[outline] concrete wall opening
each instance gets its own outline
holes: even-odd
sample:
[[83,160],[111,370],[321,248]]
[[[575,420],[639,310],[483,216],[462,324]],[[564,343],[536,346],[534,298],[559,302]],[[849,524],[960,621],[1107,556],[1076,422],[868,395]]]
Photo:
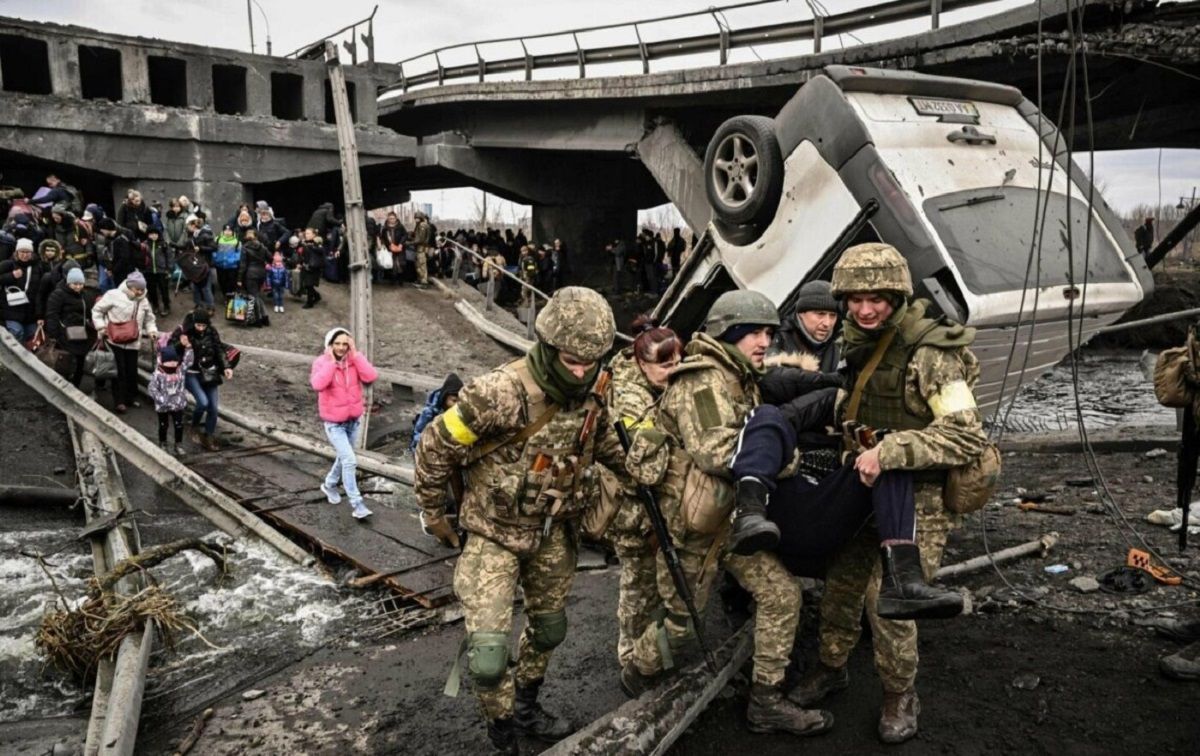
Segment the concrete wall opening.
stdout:
[[288,120],[301,120],[304,116],[303,79],[301,75],[283,72],[272,72],[271,77],[271,99],[272,115],[277,118]]
[[175,107],[186,107],[188,103],[187,96],[187,65],[184,60],[159,56],[148,56],[148,65],[150,92],[150,99],[153,104]]
[[246,67],[227,64],[214,64],[212,70],[213,96],[214,109],[218,114],[237,115],[244,114],[247,110]]
[[121,101],[123,92],[121,54],[119,50],[110,48],[79,45],[79,66],[82,98],[87,99],[105,99],[117,102]]
[[47,45],[45,41],[13,35],[2,34],[0,38],[0,73],[3,74],[3,91],[42,95],[52,94]]
[[[336,123],[334,104],[331,83],[327,78],[324,85],[325,101],[325,121],[328,123]],[[346,86],[352,120],[353,122],[357,123],[358,119],[357,113],[356,92],[355,82],[347,81]]]

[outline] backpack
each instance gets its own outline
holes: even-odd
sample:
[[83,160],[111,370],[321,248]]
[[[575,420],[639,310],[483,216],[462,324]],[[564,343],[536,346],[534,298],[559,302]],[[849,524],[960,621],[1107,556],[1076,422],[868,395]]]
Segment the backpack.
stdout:
[[209,269],[208,265],[200,254],[193,249],[182,252],[176,261],[184,278],[193,283],[202,284],[207,280]]
[[83,195],[76,187],[65,183],[60,183],[60,187],[70,195],[70,199],[66,203],[69,210],[75,216],[81,216],[84,210]]
[[1166,349],[1159,354],[1155,365],[1153,379],[1155,395],[1160,404],[1167,407],[1184,408],[1193,404],[1200,388],[1200,348],[1196,336],[1196,325],[1189,327],[1187,340],[1183,346]]

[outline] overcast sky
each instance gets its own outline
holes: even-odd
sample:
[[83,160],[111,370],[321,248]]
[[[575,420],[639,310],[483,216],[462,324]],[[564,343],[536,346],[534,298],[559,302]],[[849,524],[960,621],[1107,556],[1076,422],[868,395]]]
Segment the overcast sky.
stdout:
[[[703,10],[722,0],[513,0],[441,0],[434,2],[379,0],[375,19],[376,59],[394,63],[442,46],[522,35],[532,35]],[[0,15],[86,26],[112,32],[246,50],[250,49],[246,0],[123,0],[99,3],[89,0],[54,0],[37,4],[27,0],[0,0]],[[1095,173],[1109,203],[1120,210],[1159,201],[1173,204],[1200,182],[1200,151],[1163,150],[1160,183],[1158,150],[1097,153]],[[274,54],[283,54],[370,14],[377,0],[253,0],[256,50],[264,53],[268,26]],[[808,2],[793,0],[723,12],[721,20],[733,29],[812,16]],[[473,189],[415,193],[414,199],[435,204],[435,213],[462,218],[472,213],[479,193]],[[641,26],[644,41],[712,31],[716,23],[711,16]],[[914,33],[926,28],[927,22],[912,21],[826,41],[826,49]],[[731,51],[731,62],[807,52],[807,46],[793,43],[775,50],[767,47]],[[1023,4],[1023,0],[999,0],[989,5],[943,15],[943,26]],[[584,45],[623,43],[635,40],[631,28],[581,34]],[[570,49],[570,37],[557,37],[528,43],[531,53]],[[864,5],[863,0],[813,0],[830,15]],[[654,63],[655,69],[716,63],[715,54]],[[485,57],[507,57],[520,54],[516,43],[500,43],[482,48]],[[446,65],[475,59],[472,49],[444,53]],[[425,70],[429,58],[410,62],[410,70]],[[623,73],[629,68],[614,67],[604,72]],[[573,75],[571,71],[547,75]]]

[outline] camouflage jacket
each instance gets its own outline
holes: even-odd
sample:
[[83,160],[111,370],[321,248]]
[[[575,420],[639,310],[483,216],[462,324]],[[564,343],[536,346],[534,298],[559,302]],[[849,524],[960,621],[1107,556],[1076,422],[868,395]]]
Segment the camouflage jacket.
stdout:
[[[631,434],[641,428],[652,427],[652,421],[649,416],[657,399],[658,392],[649,382],[638,365],[630,347],[613,359],[612,397],[609,406],[614,421],[622,422]],[[650,525],[636,492],[636,484],[622,465],[610,470],[618,480],[617,495],[619,508],[606,533],[616,545],[636,546],[645,542],[646,535],[650,530]]]
[[[886,436],[880,444],[880,465],[883,470],[943,470],[973,462],[983,451],[987,440],[973,391],[980,374],[978,360],[967,346],[939,346],[934,338],[927,335],[913,351],[904,370],[904,405],[912,416],[932,418],[924,428],[896,431]],[[923,300],[915,300],[910,306],[901,330],[924,331],[923,325],[932,322],[923,318],[926,305]],[[910,328],[904,328],[908,321],[913,321]],[[847,383],[853,385],[853,374]]]
[[[524,360],[517,360],[471,381],[460,394],[458,403],[431,423],[421,435],[416,454],[414,489],[420,506],[430,516],[444,516],[444,492],[454,470],[465,469],[466,483],[460,510],[460,526],[470,532],[487,538],[518,554],[531,554],[539,549],[547,523],[576,519],[594,497],[593,458],[615,469],[625,457],[608,420],[607,408],[601,405],[594,433],[582,452],[577,455],[574,447],[588,407],[585,398],[559,408],[550,420],[524,442],[506,442],[492,448],[495,442],[511,438],[539,419],[553,404],[530,378]],[[550,457],[551,465],[542,473],[532,469],[533,460],[540,451]]]
[[[762,401],[754,373],[728,353],[722,345],[707,334],[697,333],[687,347],[684,359],[675,370],[654,414],[654,428],[639,431],[626,466],[635,479],[647,484],[660,485],[666,475],[671,455],[660,452],[660,448],[675,447],[674,454],[684,453],[703,473],[729,479],[729,467],[747,413]],[[658,488],[664,512],[679,502],[670,500],[679,494],[675,486],[667,485]],[[655,438],[664,441],[656,447]]]

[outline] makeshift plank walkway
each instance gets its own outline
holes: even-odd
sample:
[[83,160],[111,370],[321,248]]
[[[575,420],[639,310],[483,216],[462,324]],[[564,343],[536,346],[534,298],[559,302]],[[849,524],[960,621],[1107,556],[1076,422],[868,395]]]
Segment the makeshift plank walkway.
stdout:
[[[366,495],[374,516],[361,521],[351,518],[349,504],[331,505],[317,487],[330,463],[314,455],[247,433],[243,443],[229,445],[215,453],[193,452],[180,460],[218,489],[278,529],[289,534],[317,554],[333,556],[354,566],[365,576],[384,575],[375,582],[426,607],[436,607],[451,600],[453,567],[458,551],[445,548],[421,531],[415,501],[408,486],[397,486],[395,496],[401,500],[398,509],[371,500],[369,491]],[[145,407],[125,415],[128,423],[147,435],[156,432],[156,417]]]

